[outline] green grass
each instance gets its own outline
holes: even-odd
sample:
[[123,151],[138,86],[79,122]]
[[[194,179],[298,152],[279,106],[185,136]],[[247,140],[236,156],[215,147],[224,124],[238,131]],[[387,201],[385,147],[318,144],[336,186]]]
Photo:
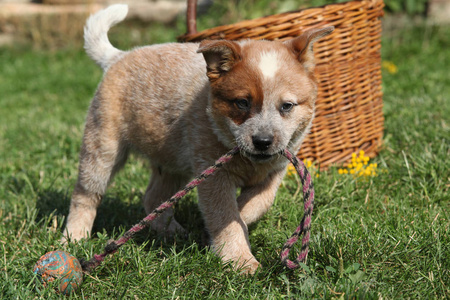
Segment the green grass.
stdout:
[[[243,276],[222,265],[219,259],[201,245],[202,226],[194,192],[181,201],[177,209],[178,220],[191,232],[187,239],[163,240],[146,231],[126,245],[115,255],[110,257],[93,273],[85,278],[80,290],[69,298],[85,298],[164,299],[168,298],[217,299],[272,299],[289,298],[396,299],[401,298],[444,299],[450,297],[450,167],[448,158],[450,153],[450,72],[450,27],[419,26],[391,33],[383,41],[383,59],[397,64],[398,74],[383,73],[385,127],[384,148],[375,160],[384,172],[369,180],[363,181],[339,174],[335,168],[320,173],[320,177],[315,178],[316,204],[313,220],[311,247],[308,262],[300,270],[288,271],[279,264],[278,257],[281,246],[298,224],[302,213],[301,199],[292,197],[296,190],[296,181],[287,177],[272,209],[261,221],[251,227],[250,236],[253,253],[265,268],[254,276]],[[90,100],[102,75],[100,69],[89,60],[81,49],[66,49],[55,51],[37,51],[2,48],[0,55],[0,299],[43,299],[66,298],[55,293],[53,288],[37,284],[31,269],[39,257],[49,251],[63,247],[58,243],[77,174],[77,164],[84,119]],[[78,257],[88,257],[101,252],[108,239],[117,237],[144,216],[141,201],[148,179],[148,169],[145,162],[132,158],[110,187],[99,210],[92,239],[68,246],[67,250]],[[153,30],[137,35],[145,42],[173,41],[178,31],[158,26]],[[131,28],[125,25],[112,32],[112,40],[123,47],[129,47],[135,40],[121,37]]]

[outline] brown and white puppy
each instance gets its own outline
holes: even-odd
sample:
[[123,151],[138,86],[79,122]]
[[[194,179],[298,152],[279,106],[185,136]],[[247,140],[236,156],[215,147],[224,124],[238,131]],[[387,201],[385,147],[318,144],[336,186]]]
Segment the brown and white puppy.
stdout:
[[[104,69],[105,73],[89,108],[80,156],[79,175],[73,194],[64,235],[66,239],[78,240],[89,235],[101,200],[112,177],[124,164],[130,151],[137,151],[148,157],[151,163],[152,175],[144,197],[145,211],[149,213],[185,185],[192,176],[201,172],[232,147],[239,146],[242,153],[198,187],[199,203],[213,248],[224,261],[232,261],[235,267],[243,267],[246,272],[253,273],[260,265],[250,251],[247,226],[261,217],[271,206],[286,169],[287,160],[279,154],[286,148],[296,154],[313,120],[317,86],[313,73],[314,65],[312,47],[314,42],[332,31],[333,27],[308,30],[297,38],[286,42],[254,41],[205,41],[199,44],[189,43],[184,44],[174,43],[148,46],[125,52],[114,48],[107,39],[107,32],[111,26],[124,19],[127,13],[127,5],[114,5],[90,17],[85,28],[85,48],[89,56]],[[160,233],[172,233],[184,230],[173,217],[173,211],[167,211],[151,225]],[[241,193],[237,198],[238,187]]]

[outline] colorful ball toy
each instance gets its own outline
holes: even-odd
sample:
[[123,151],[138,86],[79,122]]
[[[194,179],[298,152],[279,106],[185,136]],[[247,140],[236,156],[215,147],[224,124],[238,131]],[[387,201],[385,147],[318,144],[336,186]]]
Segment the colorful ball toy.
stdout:
[[69,294],[77,289],[82,284],[83,274],[81,266],[77,258],[66,252],[57,250],[49,252],[43,255],[34,266],[33,272],[39,276],[44,285],[49,282],[56,280],[59,282],[59,291],[64,294]]

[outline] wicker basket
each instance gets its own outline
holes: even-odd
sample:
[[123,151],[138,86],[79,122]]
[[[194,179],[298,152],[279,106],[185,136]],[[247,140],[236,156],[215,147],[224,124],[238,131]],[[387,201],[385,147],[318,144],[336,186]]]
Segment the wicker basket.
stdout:
[[311,132],[305,140],[299,153],[300,158],[306,158],[319,162],[322,168],[330,165],[349,161],[353,152],[364,150],[367,156],[374,157],[381,147],[384,121],[382,110],[381,71],[381,20],[384,4],[382,0],[370,0],[354,1],[280,14],[213,28],[197,33],[195,23],[195,1],[188,0],[188,33],[180,38],[181,41],[199,41],[205,39],[228,39],[232,40],[249,39],[286,40],[297,36],[306,29],[331,25],[335,26],[335,32],[314,44],[316,64],[315,74],[319,84],[318,98],[316,104],[316,114]]

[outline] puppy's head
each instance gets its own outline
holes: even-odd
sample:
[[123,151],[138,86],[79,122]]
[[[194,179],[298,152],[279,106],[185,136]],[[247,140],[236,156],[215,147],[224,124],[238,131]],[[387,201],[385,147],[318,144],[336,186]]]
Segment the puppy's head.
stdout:
[[235,42],[222,40],[216,41],[203,41],[197,51],[203,54],[207,65],[207,75],[210,81],[211,91],[208,113],[215,125],[216,133],[224,144],[230,147],[237,144],[244,155],[254,162],[261,162],[270,161],[287,147],[297,151],[310,126],[314,115],[314,109],[317,92],[317,85],[313,75],[314,66],[313,43],[320,38],[326,36],[334,30],[333,26],[320,29],[312,29],[305,32],[300,36],[286,42],[254,41],[247,41]]

